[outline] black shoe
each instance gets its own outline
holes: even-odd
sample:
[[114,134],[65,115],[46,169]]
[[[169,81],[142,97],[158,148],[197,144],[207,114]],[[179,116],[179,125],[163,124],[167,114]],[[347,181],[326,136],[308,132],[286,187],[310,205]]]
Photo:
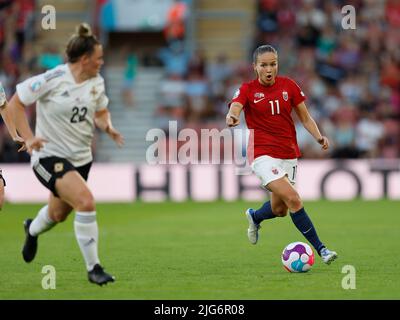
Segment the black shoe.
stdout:
[[108,283],[109,282],[113,282],[115,281],[115,277],[105,272],[102,267],[98,264],[96,264],[92,270],[88,272],[88,280],[93,283],[97,284],[101,286]]
[[29,233],[29,227],[33,220],[31,219],[26,219],[23,224],[24,224],[24,228],[26,239],[25,237],[25,242],[22,251],[22,253],[24,261],[28,263],[32,261],[35,257],[37,250],[37,241],[38,237],[36,236],[31,236]]

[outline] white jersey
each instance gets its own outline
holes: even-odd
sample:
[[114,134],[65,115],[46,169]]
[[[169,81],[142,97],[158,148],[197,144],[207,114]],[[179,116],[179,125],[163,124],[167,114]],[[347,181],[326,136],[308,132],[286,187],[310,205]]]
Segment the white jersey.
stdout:
[[36,102],[36,126],[35,135],[48,140],[40,151],[34,151],[31,158],[32,166],[41,158],[55,156],[68,159],[76,168],[92,161],[91,144],[95,128],[94,115],[96,111],[106,108],[109,100],[105,94],[104,80],[100,75],[77,84],[67,64],[62,64],[42,74],[32,77],[17,85],[17,94],[22,103],[26,106]]
[[5,104],[6,100],[6,97],[4,89],[0,81],[0,107],[1,107]]

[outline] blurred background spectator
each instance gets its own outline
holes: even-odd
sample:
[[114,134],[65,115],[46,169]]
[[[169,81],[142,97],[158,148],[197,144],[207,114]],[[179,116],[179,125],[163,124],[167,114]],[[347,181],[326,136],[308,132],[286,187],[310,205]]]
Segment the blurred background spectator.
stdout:
[[53,68],[60,64],[62,64],[64,60],[62,55],[58,52],[58,47],[57,47],[53,44],[48,44],[39,55],[38,60],[38,65],[39,69],[43,72],[45,71]]
[[164,33],[166,41],[170,44],[177,41],[183,41],[185,37],[186,30],[187,16],[188,18],[187,10],[187,6],[185,2],[180,0],[174,0],[174,2],[169,9],[167,13],[167,19],[166,24],[164,29]]
[[125,59],[124,80],[122,86],[122,93],[123,99],[125,106],[130,107],[134,107],[134,83],[137,73],[138,59],[134,52],[128,47],[124,51]]
[[[34,39],[35,21],[34,16],[35,4],[35,0],[11,0],[13,1],[1,0],[0,6],[0,80],[9,99],[15,91],[15,87],[17,83],[37,72],[38,68],[32,47],[32,42]],[[24,162],[29,161],[29,156],[26,152],[18,153],[15,145],[9,136],[4,124],[1,119],[0,132],[0,162]],[[30,107],[28,114],[33,126],[35,110]]]

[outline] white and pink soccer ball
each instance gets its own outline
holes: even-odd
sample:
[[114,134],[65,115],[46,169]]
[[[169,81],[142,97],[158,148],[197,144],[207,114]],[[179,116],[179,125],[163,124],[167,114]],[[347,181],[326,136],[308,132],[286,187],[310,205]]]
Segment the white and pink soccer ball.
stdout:
[[282,253],[282,262],[285,269],[289,272],[305,272],[309,271],[314,263],[314,253],[312,249],[308,244],[301,242],[294,242],[287,245],[284,249]]

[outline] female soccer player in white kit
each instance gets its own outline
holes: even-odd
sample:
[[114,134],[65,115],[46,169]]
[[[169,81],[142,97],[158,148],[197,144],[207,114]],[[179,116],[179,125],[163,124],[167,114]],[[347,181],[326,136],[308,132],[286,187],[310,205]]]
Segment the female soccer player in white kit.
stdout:
[[[38,236],[66,219],[73,209],[76,213],[74,223],[75,234],[86,264],[89,281],[101,285],[114,281],[114,277],[103,270],[98,257],[98,226],[96,220],[96,211],[94,198],[86,182],[93,159],[91,146],[95,125],[105,132],[121,147],[123,143],[123,136],[112,126],[110,114],[107,108],[108,103],[103,78],[98,74],[103,63],[103,49],[87,24],[83,23],[69,41],[66,49],[67,63],[58,66],[42,74],[32,77],[17,85],[17,92],[10,101],[17,130],[25,141],[25,148],[31,153],[31,164],[35,174],[42,184],[51,191],[48,204],[41,208],[35,219],[26,219],[24,223],[26,238],[22,252],[25,262],[31,262],[36,254]],[[35,137],[29,127],[23,107],[37,102],[36,111],[37,115]],[[32,150],[38,143],[42,144],[40,151]]]

